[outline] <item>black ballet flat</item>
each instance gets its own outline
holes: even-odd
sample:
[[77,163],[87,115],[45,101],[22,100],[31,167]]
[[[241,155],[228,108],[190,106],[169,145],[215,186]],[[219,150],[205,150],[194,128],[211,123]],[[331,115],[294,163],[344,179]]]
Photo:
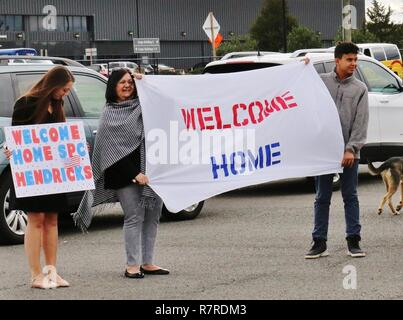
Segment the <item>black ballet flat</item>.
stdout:
[[143,272],[144,274],[153,275],[168,275],[170,273],[169,270],[160,268],[161,269],[151,270],[147,270],[141,267],[140,268],[140,272]]
[[124,276],[128,278],[137,279],[144,278],[144,273],[140,270],[139,272],[135,273],[129,273],[126,269],[124,275]]

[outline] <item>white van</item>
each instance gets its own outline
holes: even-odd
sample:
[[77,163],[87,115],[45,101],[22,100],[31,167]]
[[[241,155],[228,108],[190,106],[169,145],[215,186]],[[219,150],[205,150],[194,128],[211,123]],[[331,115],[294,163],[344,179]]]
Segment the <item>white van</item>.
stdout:
[[364,55],[369,56],[381,62],[402,78],[403,78],[403,71],[402,58],[399,49],[395,44],[381,43],[365,43],[363,44],[357,44],[360,50]]

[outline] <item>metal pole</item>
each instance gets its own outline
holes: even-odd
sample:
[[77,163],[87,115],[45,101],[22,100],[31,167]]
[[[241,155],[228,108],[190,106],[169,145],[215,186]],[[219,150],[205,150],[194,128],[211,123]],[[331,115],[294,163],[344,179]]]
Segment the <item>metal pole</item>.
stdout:
[[287,22],[286,11],[286,7],[285,0],[282,0],[283,18],[283,38],[284,52],[285,54],[288,50],[287,45]]
[[[351,29],[352,27],[351,21],[349,22],[348,27],[349,28],[345,28],[345,21],[344,21],[346,18],[343,13],[342,15],[343,19],[342,29],[343,27],[343,40],[346,41],[351,42],[352,40],[352,33]],[[342,1],[343,7],[343,11],[344,13],[344,8],[346,8],[346,6],[350,6],[350,0],[344,0]],[[351,16],[350,17],[351,19]]]
[[213,12],[211,12],[209,13],[210,17],[210,21],[211,33],[212,52],[213,52],[213,60],[216,60],[216,54],[215,41],[215,37],[213,23]]

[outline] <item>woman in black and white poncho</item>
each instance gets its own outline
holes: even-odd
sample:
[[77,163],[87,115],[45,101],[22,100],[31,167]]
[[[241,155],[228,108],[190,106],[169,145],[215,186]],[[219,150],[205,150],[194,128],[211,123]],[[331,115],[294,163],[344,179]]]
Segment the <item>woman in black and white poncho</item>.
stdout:
[[[107,102],[102,115],[97,133],[92,160],[92,164],[96,190],[86,192],[78,210],[73,216],[77,225],[84,231],[89,227],[93,215],[91,208],[98,205],[106,203],[117,197],[124,211],[124,233],[127,263],[124,275],[129,278],[143,278],[145,274],[166,274],[170,272],[153,264],[153,253],[162,206],[162,201],[147,184],[149,180],[145,174],[145,153],[144,132],[141,111],[133,76],[128,69],[118,69],[113,71],[109,78],[105,97]],[[141,75],[136,75],[137,79],[141,79]]]

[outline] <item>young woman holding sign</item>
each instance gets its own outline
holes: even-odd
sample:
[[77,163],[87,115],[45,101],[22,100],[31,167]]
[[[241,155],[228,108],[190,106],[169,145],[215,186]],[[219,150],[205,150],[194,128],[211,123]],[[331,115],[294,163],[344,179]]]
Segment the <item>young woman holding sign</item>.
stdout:
[[[32,279],[30,287],[44,289],[62,287],[68,287],[69,283],[58,275],[55,269],[58,243],[58,212],[67,207],[67,200],[65,194],[58,194],[20,198],[16,198],[13,186],[10,191],[10,207],[14,210],[23,210],[27,212],[28,218],[24,241],[25,251],[28,258]],[[75,80],[71,72],[64,67],[59,66],[48,71],[32,89],[16,101],[12,118],[12,126],[65,122],[66,120],[63,105],[63,99],[70,91]],[[43,247],[46,265],[42,270],[40,262],[41,247]],[[7,149],[6,155],[9,160],[11,156],[11,151]]]
[[[162,201],[147,184],[149,180],[145,173],[145,155],[144,132],[141,110],[132,73],[127,69],[118,69],[113,71],[108,80],[106,95],[106,103],[97,133],[93,154],[92,163],[96,190],[86,192],[78,210],[72,217],[84,231],[89,227],[92,217],[91,207],[105,203],[117,197],[124,211],[124,233],[127,265],[124,274],[127,278],[143,278],[145,274],[164,275],[170,272],[153,264],[153,253],[162,206]],[[136,79],[141,79],[141,75],[136,75]]]

